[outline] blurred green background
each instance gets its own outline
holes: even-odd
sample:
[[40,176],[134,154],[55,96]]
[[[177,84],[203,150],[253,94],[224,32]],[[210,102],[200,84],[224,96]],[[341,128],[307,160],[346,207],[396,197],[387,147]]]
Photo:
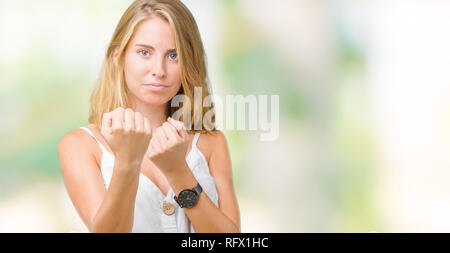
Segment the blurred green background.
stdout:
[[[447,31],[450,24],[450,1],[286,0],[276,2],[267,0],[183,0],[196,18],[207,53],[209,70],[213,93],[223,97],[228,94],[257,95],[280,95],[280,135],[276,141],[262,143],[259,131],[224,131],[230,148],[235,186],[241,212],[242,232],[450,232],[449,180],[450,176],[450,78],[447,73],[450,66],[450,36]],[[99,73],[105,50],[117,22],[132,1],[106,0],[72,0],[60,1],[0,0],[0,186],[0,232],[87,232],[65,191],[57,155],[57,143],[62,136],[71,130],[88,124],[89,98]]]

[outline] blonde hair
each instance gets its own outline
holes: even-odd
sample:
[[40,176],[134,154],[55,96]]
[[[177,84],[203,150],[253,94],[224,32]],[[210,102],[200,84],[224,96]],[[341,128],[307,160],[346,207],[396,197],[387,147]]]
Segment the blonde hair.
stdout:
[[[179,60],[181,79],[181,86],[178,94],[184,94],[190,101],[190,109],[183,101],[183,111],[180,120],[183,120],[185,113],[189,113],[194,111],[194,88],[199,87],[202,92],[202,101],[211,94],[207,74],[205,54],[197,24],[191,13],[185,5],[180,0],[136,0],[130,5],[121,18],[115,30],[111,41],[108,47],[100,75],[90,100],[90,109],[89,122],[101,128],[103,114],[114,110],[119,107],[130,108],[130,103],[127,93],[127,87],[125,82],[124,67],[124,56],[128,45],[139,24],[154,15],[158,15],[169,23],[172,31]],[[202,105],[201,112],[201,118],[195,116],[186,127],[189,132],[208,132],[214,129],[214,115],[209,121],[203,122],[206,111]],[[168,103],[168,111],[171,116],[177,108],[171,108],[171,100]],[[115,65],[113,56],[116,49],[118,49],[117,62]],[[193,130],[194,123],[197,126],[202,126],[200,130]],[[212,103],[209,110],[215,110]],[[202,121],[200,125],[199,120]]]

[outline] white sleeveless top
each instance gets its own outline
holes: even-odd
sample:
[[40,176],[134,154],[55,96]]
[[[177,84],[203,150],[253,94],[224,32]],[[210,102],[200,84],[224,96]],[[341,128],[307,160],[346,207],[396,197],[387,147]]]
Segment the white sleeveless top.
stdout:
[[[136,198],[134,216],[134,220],[132,232],[137,233],[195,233],[194,229],[183,209],[174,200],[175,195],[171,186],[166,197],[150,179],[141,173]],[[214,204],[218,207],[218,196],[214,180],[210,173],[206,158],[196,145],[201,133],[196,133],[193,140],[191,149],[186,159],[186,161],[193,174],[202,187],[204,191]],[[115,156],[107,151],[104,146],[100,143],[91,130],[85,127],[80,127],[94,137],[103,152],[101,162],[101,172],[106,190],[109,186],[113,172]],[[175,208],[175,212],[170,216],[165,214],[162,208],[165,202],[170,202]]]

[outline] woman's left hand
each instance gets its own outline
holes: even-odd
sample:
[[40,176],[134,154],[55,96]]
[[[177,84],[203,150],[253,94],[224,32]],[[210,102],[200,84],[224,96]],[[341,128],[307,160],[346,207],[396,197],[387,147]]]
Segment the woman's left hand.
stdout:
[[147,154],[148,158],[165,174],[172,174],[178,170],[182,169],[187,167],[186,158],[185,158],[189,141],[188,134],[182,122],[169,118],[167,122],[164,123],[154,131],[152,137]]

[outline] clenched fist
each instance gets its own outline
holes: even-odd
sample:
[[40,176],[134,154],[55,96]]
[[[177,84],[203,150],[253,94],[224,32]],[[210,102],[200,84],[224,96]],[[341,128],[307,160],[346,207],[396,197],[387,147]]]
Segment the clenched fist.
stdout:
[[150,140],[152,136],[152,132],[149,120],[140,113],[139,112],[135,112],[131,109],[125,109],[121,107],[103,115],[101,132],[114,154],[117,160],[131,168],[139,169],[145,154],[148,148]]
[[186,166],[186,162],[185,158],[189,141],[188,134],[182,122],[169,118],[167,122],[163,123],[164,124],[156,129],[151,139],[149,149],[147,153],[149,159],[165,174],[174,172]]

